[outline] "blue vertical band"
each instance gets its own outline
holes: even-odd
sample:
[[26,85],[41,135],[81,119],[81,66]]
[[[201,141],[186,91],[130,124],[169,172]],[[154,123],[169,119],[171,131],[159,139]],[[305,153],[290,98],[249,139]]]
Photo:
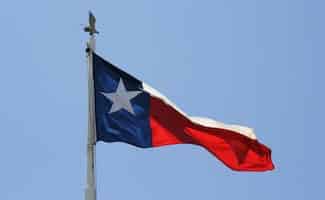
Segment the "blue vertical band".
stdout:
[[[95,114],[96,124],[97,140],[107,142],[125,142],[140,147],[152,147],[151,132],[149,118],[150,97],[149,94],[143,91],[142,82],[116,67],[95,54],[93,54],[94,79],[95,95]],[[123,108],[114,112],[110,112],[113,102],[106,98],[101,92],[112,93],[116,92],[120,80],[123,80],[123,82],[127,91],[141,91],[141,93],[132,99],[130,102],[134,112],[133,114]]]

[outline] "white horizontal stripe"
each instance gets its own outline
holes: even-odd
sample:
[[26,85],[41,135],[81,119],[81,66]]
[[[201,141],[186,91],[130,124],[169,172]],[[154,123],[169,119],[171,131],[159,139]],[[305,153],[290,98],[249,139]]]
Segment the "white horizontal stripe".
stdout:
[[143,90],[149,93],[153,96],[160,99],[165,103],[171,106],[185,117],[187,118],[194,123],[205,127],[215,128],[219,128],[233,131],[246,136],[252,139],[256,139],[256,135],[254,134],[253,129],[247,127],[236,125],[230,125],[219,122],[212,119],[201,117],[193,117],[189,116],[179,108],[171,101],[165,96],[152,87],[145,83],[143,83]]

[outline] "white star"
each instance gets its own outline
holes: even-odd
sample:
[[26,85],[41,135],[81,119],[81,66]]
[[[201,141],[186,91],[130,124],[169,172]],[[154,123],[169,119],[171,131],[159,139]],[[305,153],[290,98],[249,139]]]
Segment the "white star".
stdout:
[[112,93],[109,93],[101,92],[102,96],[103,95],[113,103],[109,113],[112,113],[117,111],[121,109],[124,109],[129,112],[135,115],[134,111],[131,104],[130,100],[135,97],[142,92],[140,91],[127,91],[125,87],[122,79],[120,78],[116,91]]

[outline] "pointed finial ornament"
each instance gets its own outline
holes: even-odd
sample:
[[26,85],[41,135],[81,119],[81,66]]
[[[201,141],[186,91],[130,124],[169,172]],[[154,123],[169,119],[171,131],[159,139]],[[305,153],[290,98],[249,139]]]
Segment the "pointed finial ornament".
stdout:
[[93,15],[91,11],[89,11],[89,25],[84,28],[85,33],[86,32],[89,32],[89,36],[90,35],[98,34],[99,33],[96,29],[95,23],[96,25],[96,19],[94,15]]

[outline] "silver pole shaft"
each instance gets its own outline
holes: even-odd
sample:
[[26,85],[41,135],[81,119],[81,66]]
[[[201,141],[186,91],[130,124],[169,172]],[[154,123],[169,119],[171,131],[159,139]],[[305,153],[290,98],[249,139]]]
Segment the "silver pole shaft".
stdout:
[[96,184],[95,163],[95,155],[96,135],[94,109],[94,90],[93,67],[93,54],[92,54],[95,49],[95,38],[94,34],[92,34],[88,43],[88,79],[88,131],[87,154],[87,184],[85,192],[85,200],[96,200]]

